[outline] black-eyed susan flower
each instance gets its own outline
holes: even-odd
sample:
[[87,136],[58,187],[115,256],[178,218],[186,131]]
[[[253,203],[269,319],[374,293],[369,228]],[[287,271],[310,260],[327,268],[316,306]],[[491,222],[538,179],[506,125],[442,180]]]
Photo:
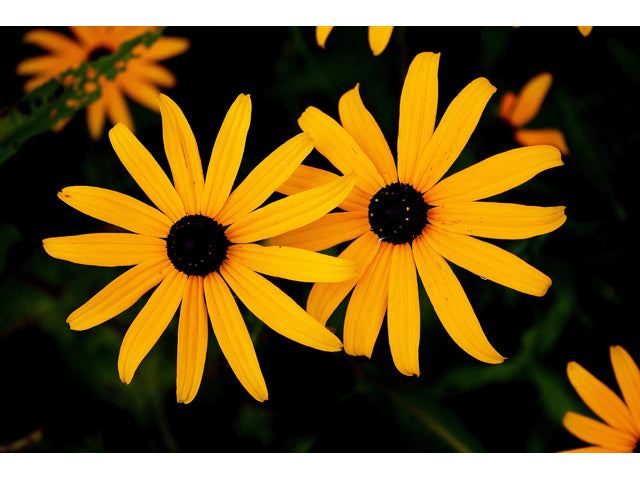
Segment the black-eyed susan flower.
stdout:
[[[117,75],[113,81],[100,77],[98,81],[101,87],[101,97],[87,107],[87,126],[92,139],[98,139],[102,133],[106,116],[113,124],[122,123],[133,131],[134,126],[125,96],[154,111],[159,112],[157,99],[161,88],[170,88],[176,85],[176,79],[173,73],[157,62],[174,57],[185,52],[190,46],[188,39],[177,37],[162,36],[148,48],[141,44],[133,50],[137,57],[128,61],[124,70]],[[24,88],[27,93],[70,68],[77,68],[82,62],[94,60],[117,51],[122,43],[148,31],[153,27],[105,26],[77,26],[69,28],[74,37],[69,37],[60,32],[46,29],[34,29],[25,34],[24,41],[46,50],[47,54],[23,60],[16,67],[16,74],[33,77],[25,83]]]
[[250,121],[251,103],[249,95],[240,95],[228,111],[214,145],[207,172],[204,176],[197,144],[189,124],[178,106],[165,95],[160,98],[164,145],[174,185],[148,151],[123,124],[118,124],[108,132],[113,148],[127,170],[157,208],[115,191],[88,186],[65,187],[58,195],[64,202],[86,214],[133,233],[101,233],[44,239],[44,249],[53,257],[82,264],[104,266],[135,266],[118,277],[67,318],[72,330],[86,330],[107,321],[130,307],[148,291],[158,285],[127,331],[119,353],[118,368],[121,380],[130,383],[137,368],[167,327],[181,303],[178,328],[177,367],[177,401],[187,403],[194,399],[201,381],[208,339],[207,312],[220,348],[241,383],[259,401],[267,400],[267,390],[250,337],[232,293],[258,318],[278,333],[307,346],[326,351],[340,351],[342,342],[283,292],[259,273],[301,281],[341,281],[355,276],[356,268],[353,262],[295,248],[265,247],[254,242],[301,226],[322,216],[346,197],[355,182],[353,176],[346,176],[318,188],[282,199],[257,209],[295,169],[313,148],[309,135],[300,134],[286,142],[258,165],[234,191],[230,193],[241,161]]
[[636,363],[626,350],[620,346],[610,346],[610,357],[617,383],[622,394],[622,399],[608,387],[575,361],[569,362],[567,368],[568,379],[582,400],[603,422],[572,412],[567,412],[563,419],[563,424],[568,431],[581,440],[587,442],[590,446],[566,451],[574,453],[637,452],[637,444],[640,439],[640,371]]
[[[384,51],[390,40],[394,26],[368,26],[368,38],[370,47],[374,56],[378,56]],[[318,45],[322,48],[324,48],[328,36],[333,28],[333,26],[316,26],[316,40]]]
[[[407,375],[419,374],[418,351],[420,335],[420,313],[416,269],[436,312],[447,332],[460,347],[480,361],[499,364],[504,359],[489,343],[459,282],[445,259],[487,279],[531,295],[543,296],[551,284],[550,278],[511,253],[476,238],[521,239],[553,231],[565,222],[564,207],[541,207],[477,201],[511,189],[544,170],[562,164],[560,152],[552,146],[523,147],[499,154],[441,180],[465,146],[495,88],[484,77],[473,80],[451,103],[434,132],[437,103],[439,54],[421,53],[413,60],[407,73],[400,100],[397,167],[390,149],[377,123],[363,104],[357,86],[342,96],[339,103],[340,124],[316,108],[310,106],[298,120],[300,127],[312,137],[317,150],[342,172],[357,172],[356,187],[339,206],[345,211],[329,214],[303,228],[272,238],[270,243],[320,250],[348,241],[353,241],[339,256],[358,263],[358,276],[347,281],[314,285],[308,298],[307,311],[324,324],[341,301],[353,290],[344,319],[344,349],[348,354],[370,356],[386,313],[391,354],[398,370]],[[278,191],[293,194],[335,178],[334,173],[302,165]]]
[[547,72],[543,72],[530,79],[522,88],[518,95],[510,91],[504,94],[500,102],[500,117],[514,128],[514,139],[521,145],[551,145],[557,147],[565,155],[569,155],[569,150],[563,134],[559,129],[529,129],[521,128],[535,118],[553,82],[553,76]]

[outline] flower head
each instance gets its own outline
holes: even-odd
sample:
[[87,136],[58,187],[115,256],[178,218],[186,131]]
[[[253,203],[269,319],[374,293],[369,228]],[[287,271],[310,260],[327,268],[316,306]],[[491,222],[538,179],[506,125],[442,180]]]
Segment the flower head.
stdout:
[[500,103],[500,117],[514,128],[514,138],[520,145],[551,145],[556,147],[565,155],[569,155],[569,150],[562,132],[556,129],[529,129],[521,128],[535,118],[553,82],[551,73],[545,72],[535,76],[526,83],[517,95],[509,91],[504,94]]
[[[136,47],[133,52],[138,56],[127,62],[125,70],[119,73],[113,81],[100,76],[101,97],[87,106],[87,124],[91,137],[96,139],[101,136],[106,116],[114,124],[121,122],[131,130],[135,128],[125,99],[125,95],[149,109],[159,112],[157,99],[161,88],[175,87],[176,79],[172,72],[158,63],[183,53],[189,48],[189,42],[186,38],[162,36],[148,48],[143,45]],[[25,91],[30,91],[70,68],[77,68],[82,62],[95,60],[101,56],[111,54],[117,51],[122,43],[148,31],[152,27],[98,26],[85,26],[81,27],[69,27],[74,37],[69,37],[59,32],[46,29],[34,29],[25,34],[24,41],[47,50],[47,54],[23,60],[16,66],[16,74],[33,77],[24,84]]]
[[[344,211],[329,214],[305,227],[271,239],[271,243],[322,250],[346,241],[352,241],[339,258],[352,259],[358,264],[358,276],[344,282],[314,285],[308,298],[307,311],[324,323],[349,292],[353,289],[344,320],[344,347],[347,354],[370,356],[386,313],[389,340],[393,359],[398,370],[407,375],[419,374],[418,353],[420,330],[420,312],[416,270],[439,318],[452,339],[469,354],[484,362],[499,363],[504,359],[489,343],[461,286],[446,259],[482,277],[531,295],[543,296],[552,282],[548,277],[516,256],[473,236],[504,239],[519,239],[547,233],[559,227],[565,220],[564,207],[540,207],[477,201],[503,192],[523,183],[541,171],[562,164],[558,149],[548,146],[525,147],[499,154],[441,180],[465,146],[495,88],[484,78],[475,79],[451,103],[434,132],[438,93],[437,76],[439,54],[421,53],[411,63],[400,98],[397,167],[390,149],[378,125],[361,100],[358,86],[343,95],[339,103],[340,124],[316,108],[310,106],[299,119],[299,126],[312,137],[316,148],[341,172],[356,172],[355,190],[339,205]],[[333,173],[302,165],[278,190],[291,195],[335,178]]]
[[181,303],[178,330],[177,373],[177,401],[187,403],[195,397],[201,381],[208,340],[207,312],[220,348],[242,385],[259,401],[267,400],[267,390],[250,337],[232,293],[258,318],[277,332],[299,343],[325,351],[341,350],[340,341],[278,288],[258,273],[307,282],[341,281],[355,276],[355,267],[351,262],[296,248],[264,247],[253,242],[297,228],[319,218],[345,198],[353,186],[354,176],[346,176],[318,188],[259,207],[295,169],[313,148],[308,134],[300,134],[283,144],[257,166],[235,190],[231,191],[242,157],[250,121],[251,103],[249,95],[239,95],[228,112],[215,142],[205,178],[194,134],[179,107],[167,96],[159,96],[165,149],[174,181],[173,185],[148,151],[123,124],[118,124],[108,133],[114,149],[127,170],[157,208],[118,192],[89,186],[65,187],[58,195],[63,201],[82,212],[134,233],[100,233],[44,239],[44,249],[53,257],[82,264],[104,266],[135,266],[118,277],[68,317],[67,321],[73,330],[85,330],[107,321],[130,307],[148,291],[159,284],[126,333],[119,353],[118,366],[121,381],[129,383],[139,365],[167,327]]
[[573,412],[567,412],[563,419],[563,426],[576,437],[590,444],[590,446],[566,451],[575,453],[632,452],[637,451],[637,444],[640,439],[640,370],[628,352],[622,346],[610,346],[610,357],[616,379],[622,395],[622,399],[608,387],[576,362],[569,362],[567,369],[568,379],[585,404],[604,422]]
[[[394,26],[368,26],[368,36],[369,44],[373,54],[376,56],[380,55],[385,49],[389,42]],[[316,39],[317,43],[320,47],[324,48],[328,36],[333,28],[333,26],[316,26]]]

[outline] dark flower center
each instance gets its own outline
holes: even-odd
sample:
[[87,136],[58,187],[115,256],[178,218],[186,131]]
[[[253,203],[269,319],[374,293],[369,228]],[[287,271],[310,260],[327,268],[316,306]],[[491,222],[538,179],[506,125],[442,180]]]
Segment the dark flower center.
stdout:
[[409,184],[396,182],[386,185],[373,196],[368,207],[368,216],[371,229],[381,240],[395,244],[409,243],[422,232],[427,223],[427,214],[428,206],[419,192]]
[[227,250],[230,244],[224,232],[225,228],[211,218],[203,215],[187,215],[172,225],[167,240],[167,253],[170,260],[176,269],[188,275],[204,277],[219,268],[226,257]]
[[110,55],[114,52],[110,49],[105,47],[95,47],[89,54],[87,60],[90,61],[94,61],[102,57],[109,55]]

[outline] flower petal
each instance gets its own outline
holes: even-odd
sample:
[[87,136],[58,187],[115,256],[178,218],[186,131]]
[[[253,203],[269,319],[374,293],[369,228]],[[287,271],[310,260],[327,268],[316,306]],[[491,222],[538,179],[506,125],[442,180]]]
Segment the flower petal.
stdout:
[[185,210],[188,215],[198,214],[200,210],[200,202],[204,184],[202,165],[196,140],[189,124],[182,111],[175,102],[165,95],[160,95],[159,102],[162,119],[164,145],[174,182],[175,188],[182,200]]
[[179,318],[177,354],[176,397],[178,403],[189,403],[195,398],[201,383],[207,350],[208,334],[208,325],[207,310],[205,305],[203,285],[203,278],[198,276],[190,276],[188,280],[184,294]]
[[497,89],[486,79],[481,77],[473,81],[462,90],[451,103],[445,112],[429,142],[420,154],[413,175],[413,184],[420,192],[425,192],[440,180],[460,154],[474,130],[489,99]]
[[340,120],[344,128],[355,140],[374,165],[386,184],[396,182],[398,177],[394,159],[388,144],[379,126],[374,118],[364,105],[360,97],[359,84],[354,88],[341,96],[339,103],[339,110]]
[[435,311],[443,326],[454,342],[467,353],[480,361],[493,364],[502,363],[504,359],[491,345],[487,339],[460,283],[449,265],[433,248],[430,244],[428,236],[424,234],[413,239],[412,248],[416,267],[427,294]]
[[118,369],[121,381],[126,384],[130,383],[136,370],[141,362],[158,340],[172,319],[182,300],[187,283],[188,276],[174,269],[173,269],[156,289],[134,320],[127,331],[120,349],[118,361]]
[[26,43],[32,44],[49,51],[59,53],[67,59],[75,58],[78,63],[84,58],[84,49],[73,39],[57,31],[40,28],[28,31],[24,36],[22,40]]
[[550,168],[563,165],[558,149],[550,146],[541,145],[513,149],[493,156],[454,174],[442,180],[427,192],[424,196],[427,203],[431,205],[443,205],[447,203],[474,201],[502,193],[524,183],[539,173]]
[[584,37],[588,36],[591,32],[593,28],[593,26],[579,26],[577,27],[579,31],[583,36]]
[[578,448],[575,449],[565,450],[558,453],[617,453],[617,450],[608,449],[601,447],[591,446],[586,447]]
[[417,164],[423,156],[425,150],[434,132],[438,98],[438,70],[440,55],[429,52],[424,52],[417,55],[411,63],[403,85],[400,101],[398,140],[397,144],[398,152],[398,175],[401,182],[408,183],[417,178],[413,174]]
[[275,236],[300,227],[316,220],[337,206],[349,193],[354,186],[355,174],[349,174],[325,185],[292,195],[269,204],[246,215],[228,227],[226,234],[231,243],[249,243]]
[[167,258],[161,260],[154,259],[138,265],[130,269],[116,278],[101,290],[88,301],[69,315],[67,322],[72,330],[85,330],[98,325],[112,318],[126,310],[139,300],[145,293],[158,284],[175,269]]
[[149,235],[163,238],[167,236],[172,225],[171,220],[158,210],[127,195],[114,191],[97,187],[85,186],[73,186],[64,188],[57,194],[60,199],[75,209],[87,215],[142,235]]
[[27,76],[36,75],[45,76],[50,79],[69,68],[73,66],[69,64],[68,59],[55,55],[42,55],[22,60],[16,67],[16,75]]
[[314,319],[281,290],[258,274],[237,262],[226,261],[220,268],[220,273],[227,283],[242,302],[251,312],[273,330],[290,339],[303,345],[325,351],[339,351],[342,345],[338,338],[322,325]]
[[327,214],[315,221],[307,225],[268,239],[270,245],[290,246],[315,251],[321,251],[343,242],[352,240],[370,230],[366,212],[339,212]]
[[373,54],[376,56],[381,54],[384,50],[388,44],[394,27],[392,26],[369,26],[368,31],[368,36],[369,44]]
[[[339,178],[339,176],[325,170],[304,165],[300,165],[287,180],[276,189],[276,191],[285,195],[290,195],[323,185]],[[340,208],[347,211],[367,212],[371,196],[355,185],[350,194],[337,206]]]
[[345,353],[352,355],[363,355],[370,358],[376,341],[380,331],[387,307],[389,287],[389,275],[391,260],[391,244],[382,242],[376,253],[374,258],[363,273],[356,285],[348,304],[344,322],[343,336]]
[[316,149],[323,155],[340,171],[344,174],[355,172],[357,176],[356,185],[366,192],[372,195],[384,186],[384,182],[374,165],[357,143],[355,139],[339,124],[326,114],[314,107],[308,107],[298,120],[299,127],[312,137]]
[[174,222],[185,216],[184,206],[177,192],[162,169],[148,151],[124,124],[118,124],[110,130],[109,135],[113,148],[126,169],[154,204]]
[[127,81],[134,78],[143,83],[147,83],[165,88],[171,88],[175,86],[177,82],[175,75],[167,68],[162,65],[145,61],[138,59],[131,59],[127,64],[126,73],[127,77]]
[[268,399],[268,391],[258,361],[252,341],[242,316],[232,295],[224,281],[216,271],[206,277],[204,281],[204,292],[213,330],[221,350],[239,381],[250,394],[257,400],[261,402]]
[[134,123],[129,108],[125,99],[117,84],[114,82],[108,82],[101,82],[102,92],[102,96],[105,102],[106,113],[113,125],[120,123],[125,125],[129,130],[134,131]]
[[93,140],[97,140],[101,137],[104,126],[106,113],[106,106],[104,97],[100,97],[86,107],[87,121],[87,126],[90,135]]
[[306,133],[301,133],[292,138],[279,147],[253,169],[242,182],[230,195],[217,215],[218,222],[223,225],[228,225],[262,205],[276,189],[290,176],[313,149],[311,138]]
[[636,441],[629,433],[617,430],[592,418],[572,412],[567,412],[564,417],[562,423],[568,431],[578,438],[590,444],[619,452],[632,452],[635,447]]
[[228,197],[236,177],[243,154],[251,117],[251,100],[249,95],[240,94],[233,103],[226,115],[213,147],[207,171],[201,203],[202,214],[214,218],[220,210]]
[[130,76],[127,72],[119,74],[124,77],[121,83],[121,87],[125,94],[133,100],[148,109],[155,112],[159,112],[158,98],[161,92],[159,88],[147,81],[143,81],[135,77]]
[[627,432],[631,435],[639,436],[634,424],[631,414],[624,402],[608,387],[583,367],[574,361],[568,363],[567,370],[567,374],[570,382],[580,397],[589,408],[604,421],[612,427],[618,430]]
[[307,300],[307,311],[324,326],[332,313],[351,290],[358,283],[377,253],[380,243],[375,235],[369,231],[359,237],[350,244],[337,258],[353,260],[356,264],[358,269],[357,275],[351,279],[343,282],[327,283],[317,283],[312,287]]
[[168,36],[162,36],[155,41],[151,46],[142,52],[141,57],[147,60],[162,61],[179,55],[187,51],[190,47],[190,42],[187,38]]
[[542,207],[490,202],[462,202],[458,203],[449,203],[445,205],[429,209],[427,214],[429,223],[451,232],[490,238],[503,239],[523,239],[548,233],[560,227],[566,220],[565,207]]
[[610,355],[612,364],[618,384],[626,404],[633,418],[636,432],[640,432],[640,371],[637,365],[633,359],[623,347],[619,346],[612,346],[610,349]]
[[492,244],[464,235],[445,231],[429,225],[425,236],[430,246],[442,256],[453,263],[479,276],[515,290],[535,296],[543,296],[551,285],[551,279],[547,276],[515,255]]
[[405,375],[420,375],[418,354],[420,337],[420,311],[416,270],[411,246],[407,243],[392,246],[390,262],[387,322],[390,348],[395,367]]
[[508,91],[503,94],[500,100],[499,111],[499,115],[500,119],[504,121],[509,122],[513,109],[517,101],[517,96],[512,91]]
[[152,259],[167,258],[166,251],[166,242],[159,238],[143,235],[124,233],[95,233],[82,235],[49,238],[42,240],[45,251],[52,257],[86,265],[105,266],[123,266],[139,264]]
[[519,129],[514,132],[515,141],[524,146],[541,145],[550,145],[558,148],[563,155],[569,155],[570,152],[563,134],[560,130],[554,129]]
[[510,122],[513,126],[518,127],[523,126],[534,118],[537,114],[551,86],[553,79],[552,75],[546,71],[530,79],[522,88],[517,96],[517,100],[510,117]]
[[316,26],[316,30],[315,31],[317,44],[324,49],[326,40],[329,34],[333,28],[333,26]]

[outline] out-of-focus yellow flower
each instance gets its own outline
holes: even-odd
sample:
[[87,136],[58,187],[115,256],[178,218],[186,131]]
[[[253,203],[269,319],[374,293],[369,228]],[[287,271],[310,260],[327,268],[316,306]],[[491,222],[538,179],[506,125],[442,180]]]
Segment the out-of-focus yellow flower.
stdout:
[[[141,44],[133,50],[138,56],[128,61],[125,70],[118,74],[112,82],[100,76],[101,97],[87,106],[87,122],[89,133],[93,139],[98,139],[102,133],[106,116],[113,124],[122,123],[133,131],[134,125],[125,99],[125,95],[149,109],[159,112],[157,99],[161,88],[175,87],[176,79],[172,72],[157,62],[174,57],[187,51],[191,43],[186,38],[162,36],[148,48]],[[104,26],[83,26],[69,28],[74,37],[69,37],[57,31],[45,29],[34,29],[25,34],[24,41],[48,51],[47,54],[23,60],[16,67],[16,74],[33,77],[24,84],[25,91],[30,91],[70,68],[77,68],[82,62],[95,60],[101,56],[111,54],[117,51],[122,43],[156,27]],[[62,128],[67,122],[59,124],[57,129]]]
[[559,149],[563,155],[569,155],[569,150],[562,132],[556,129],[530,129],[520,128],[532,120],[537,114],[551,86],[553,79],[551,73],[545,72],[535,76],[526,83],[517,95],[510,91],[505,93],[501,99],[499,112],[500,118],[514,127],[514,138],[519,144],[527,146],[534,145],[552,145]]
[[576,362],[569,362],[567,369],[568,378],[578,394],[585,403],[603,422],[572,412],[567,412],[563,419],[563,424],[572,434],[590,445],[565,452],[580,453],[633,452],[637,450],[640,437],[640,371],[636,363],[626,350],[620,346],[610,346],[610,356],[616,380],[622,395],[622,399],[607,386]]
[[[368,37],[371,50],[375,56],[380,55],[384,50],[388,44],[394,27],[392,26],[368,26]],[[326,40],[333,27],[334,26],[316,26],[316,37],[317,43],[320,47],[324,48]]]
[[593,26],[578,26],[577,28],[584,37],[588,36],[591,32],[593,28]]

